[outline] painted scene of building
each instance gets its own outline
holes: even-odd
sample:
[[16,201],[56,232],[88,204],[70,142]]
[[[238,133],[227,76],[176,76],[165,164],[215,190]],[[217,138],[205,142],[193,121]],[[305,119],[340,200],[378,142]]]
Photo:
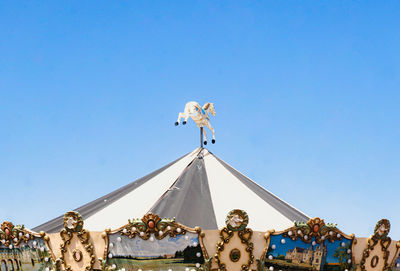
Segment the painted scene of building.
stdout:
[[34,240],[30,240],[26,243],[22,241],[18,246],[14,246],[8,247],[0,246],[0,271],[46,271],[47,266],[50,270],[52,264],[51,262],[51,258],[46,247],[42,238],[35,238]]
[[351,240],[343,238],[342,240],[337,240],[333,242],[325,241],[319,244],[313,239],[310,243],[306,243],[299,239],[295,240],[281,235],[272,235],[266,258],[266,266],[268,267],[272,266],[278,270],[323,270],[332,271],[345,270],[351,263]]
[[187,232],[186,234],[173,237],[168,237],[158,240],[152,236],[148,240],[144,240],[139,237],[131,238],[126,236],[122,236],[118,233],[109,235],[109,245],[107,259],[107,265],[123,271],[152,270],[167,271],[170,269],[177,271],[198,270],[204,262],[203,256],[199,242],[198,234]]

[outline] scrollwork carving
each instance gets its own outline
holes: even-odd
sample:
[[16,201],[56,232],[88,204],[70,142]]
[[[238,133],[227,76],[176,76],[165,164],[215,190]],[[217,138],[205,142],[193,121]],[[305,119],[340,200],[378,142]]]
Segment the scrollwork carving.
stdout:
[[315,242],[319,244],[325,240],[332,242],[338,240],[342,240],[344,235],[341,231],[336,228],[337,224],[325,223],[323,219],[317,218],[310,219],[307,223],[301,222],[295,222],[295,226],[283,232],[283,236],[291,238],[293,240],[301,239],[304,243],[311,243],[314,237]]
[[[24,225],[18,225],[14,226],[11,222],[6,221],[1,224],[0,229],[0,240],[1,244],[7,247],[10,246],[17,246],[22,242],[29,242],[27,241],[32,240],[35,238],[33,234],[25,229]],[[45,235],[43,232],[40,236],[41,237]]]
[[[374,234],[367,240],[367,247],[363,250],[362,258],[360,263],[360,267],[362,271],[367,271],[366,265],[366,261],[369,257],[372,251],[378,243],[381,245],[381,249],[383,253],[384,266],[382,270],[384,271],[389,270],[389,265],[388,261],[390,253],[389,248],[391,243],[391,239],[388,235],[390,228],[390,221],[386,219],[381,219],[376,225],[374,230]],[[371,260],[371,264],[377,265],[380,258]]]
[[241,268],[242,271],[246,271],[250,270],[250,266],[254,261],[253,249],[255,249],[251,240],[253,232],[251,229],[246,228],[248,221],[248,217],[247,213],[239,209],[235,209],[228,214],[226,220],[226,227],[222,228],[219,232],[220,238],[221,241],[217,243],[217,252],[214,257],[218,265],[219,270],[226,271],[226,263],[221,261],[221,254],[224,250],[226,245],[234,235],[236,231],[242,243],[246,245],[245,251],[248,253],[249,259],[247,263],[242,265]]
[[90,235],[88,231],[83,228],[83,220],[80,214],[76,212],[72,211],[68,212],[64,215],[64,229],[61,230],[60,235],[63,242],[60,246],[61,254],[60,258],[58,260],[64,267],[65,271],[72,271],[71,267],[65,260],[65,255],[72,240],[76,233],[76,235],[83,246],[85,250],[88,254],[90,258],[89,263],[85,268],[86,271],[92,270],[95,262],[96,258],[94,254],[94,249],[93,245],[90,241]]
[[[160,240],[167,236],[174,237],[178,235],[184,235],[187,230],[175,222],[175,219],[166,219],[168,218],[161,219],[157,214],[148,213],[141,219],[128,220],[128,224],[119,229],[121,235],[125,235],[131,238],[133,238],[137,236],[144,240],[148,240],[152,233],[156,239]],[[195,228],[196,232],[200,232],[200,228]]]

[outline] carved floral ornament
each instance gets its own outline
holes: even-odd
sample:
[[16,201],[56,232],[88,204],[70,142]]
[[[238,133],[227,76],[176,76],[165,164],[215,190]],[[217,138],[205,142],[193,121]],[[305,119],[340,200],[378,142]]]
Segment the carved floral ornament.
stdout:
[[[253,249],[254,249],[253,243],[251,241],[253,231],[247,227],[249,219],[247,214],[244,210],[235,209],[228,213],[226,220],[226,227],[222,228],[219,232],[220,238],[221,241],[217,243],[217,251],[214,257],[218,265],[219,270],[223,271],[227,270],[226,267],[226,263],[221,262],[221,254],[225,248],[225,244],[229,243],[230,240],[233,236],[236,231],[242,243],[246,246],[245,250],[250,258],[247,263],[242,265],[241,268],[242,271],[246,271],[250,270],[250,266],[254,261]],[[236,262],[240,260],[241,254],[239,249],[235,248],[229,252],[229,257],[232,262]]]
[[[0,248],[3,246],[11,250],[20,245],[28,244],[29,240],[33,242],[28,245],[30,246],[43,252],[46,250],[50,255],[50,257],[46,257],[43,259],[46,263],[46,267],[44,270],[48,271],[57,269],[54,263],[55,258],[50,246],[49,241],[49,236],[44,233],[45,232],[35,233],[30,231],[25,228],[24,225],[18,225],[14,226],[11,222],[6,221],[1,224],[0,229]],[[35,240],[37,238],[43,238],[44,244],[40,242]]]
[[[86,271],[92,270],[95,262],[96,258],[94,254],[94,249],[93,245],[90,241],[90,235],[88,231],[83,228],[83,220],[81,215],[76,212],[73,211],[65,213],[63,221],[64,221],[64,229],[61,230],[60,235],[63,242],[60,246],[61,254],[60,258],[56,261],[61,263],[64,267],[64,271],[72,271],[71,267],[65,260],[65,255],[68,250],[70,244],[72,239],[76,236],[78,237],[80,242],[83,246],[90,258],[89,263],[85,268]],[[72,252],[73,259],[77,262],[80,262],[84,257],[81,251],[75,248]]]
[[82,231],[83,227],[83,220],[81,216],[78,212],[70,211],[65,214],[63,219],[63,223],[65,231],[70,232],[78,232]]
[[0,246],[2,245],[10,248],[12,250],[13,246],[17,246],[22,242],[26,243],[30,240],[34,240],[36,236],[37,237],[43,237],[46,242],[46,244],[49,239],[48,237],[43,231],[38,234],[29,231],[25,229],[24,225],[18,225],[14,226],[11,222],[6,221],[1,224],[0,229]]
[[[348,239],[354,239],[354,235],[347,236],[342,232],[336,228],[336,224],[325,223],[323,219],[317,217],[310,219],[307,223],[301,222],[295,222],[295,226],[284,231],[280,233],[282,233],[284,237],[288,237],[295,241],[299,238],[306,243],[311,243],[314,237],[315,242],[319,244],[325,240],[332,242],[338,240],[342,240],[344,237]],[[273,231],[270,232],[273,233]]]
[[[379,242],[381,246],[381,250],[383,254],[384,266],[382,271],[389,270],[389,265],[388,261],[389,259],[390,251],[388,250],[391,243],[391,239],[388,235],[390,228],[390,221],[386,219],[381,219],[376,225],[374,230],[374,234],[367,240],[367,247],[363,250],[362,258],[360,264],[361,271],[365,271],[369,268],[366,264],[367,260],[370,256],[371,252]],[[375,256],[370,260],[370,264],[372,268],[376,267],[378,265],[380,258]]]
[[228,213],[228,214],[225,221],[226,224],[228,229],[234,231],[240,231],[246,228],[248,224],[249,220],[247,213],[241,210],[237,209],[235,209]]
[[129,238],[133,238],[137,236],[144,240],[147,240],[154,237],[159,240],[160,240],[167,236],[174,237],[178,235],[183,235],[189,231],[195,233],[200,233],[201,229],[198,227],[191,229],[176,222],[175,218],[171,219],[164,218],[162,219],[157,215],[150,212],[140,219],[128,220],[128,224],[125,225],[118,229],[114,231],[108,229],[104,232],[107,234],[119,233],[122,235],[128,236]]

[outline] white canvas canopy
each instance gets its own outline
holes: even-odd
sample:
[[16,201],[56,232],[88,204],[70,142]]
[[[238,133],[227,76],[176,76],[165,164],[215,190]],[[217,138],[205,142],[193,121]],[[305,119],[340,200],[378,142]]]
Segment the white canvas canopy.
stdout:
[[[225,218],[228,212],[234,209],[241,209],[246,211],[250,217],[249,226],[254,230],[265,231],[269,229],[274,229],[278,230],[292,226],[294,221],[308,221],[309,217],[280,199],[236,170],[204,148],[198,148],[173,162],[119,189],[76,209],[83,216],[85,228],[94,231],[102,231],[107,228],[115,229],[127,223],[128,219],[140,218],[148,212],[152,212],[162,217],[170,218],[175,217],[178,222],[191,227],[199,226],[204,229],[218,229],[225,225]],[[62,228],[62,215],[33,229],[37,231],[56,232]]]

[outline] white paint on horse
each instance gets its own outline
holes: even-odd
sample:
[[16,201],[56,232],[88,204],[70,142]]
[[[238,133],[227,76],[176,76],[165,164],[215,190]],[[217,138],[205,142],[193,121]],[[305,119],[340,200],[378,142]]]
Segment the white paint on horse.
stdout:
[[[184,112],[179,113],[178,119],[176,123],[177,126],[180,122],[180,121],[182,117],[184,119],[183,124],[185,124],[190,116],[199,128],[200,128],[205,126],[209,128],[212,133],[213,137],[213,144],[215,141],[215,133],[213,128],[210,123],[209,118],[209,113],[214,116],[216,115],[213,103],[205,103],[203,107],[202,107],[196,102],[188,102],[185,106]],[[207,140],[206,133],[204,129],[203,128],[204,141],[206,142]]]

